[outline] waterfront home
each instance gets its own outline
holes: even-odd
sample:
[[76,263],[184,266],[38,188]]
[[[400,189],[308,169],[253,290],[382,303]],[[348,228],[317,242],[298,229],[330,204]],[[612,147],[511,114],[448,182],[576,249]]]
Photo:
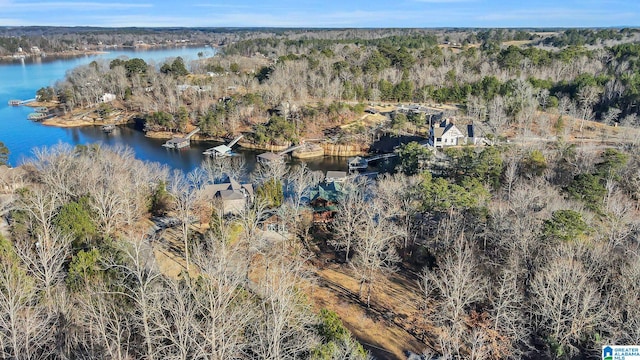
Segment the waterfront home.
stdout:
[[313,209],[313,223],[328,223],[332,221],[338,209],[337,205],[343,195],[343,189],[341,183],[335,182],[330,182],[326,183],[320,183],[317,188],[311,191],[309,204]]
[[229,181],[224,183],[205,185],[202,191],[204,198],[214,203],[218,203],[222,210],[223,214],[238,214],[244,209],[247,203],[252,200],[254,193],[253,185],[250,183],[241,184],[233,179],[229,179]]
[[433,124],[430,129],[428,144],[434,147],[439,147],[463,145],[469,144],[473,145],[477,144],[477,140],[473,124],[464,125],[460,127],[456,126],[450,119],[446,119],[441,122]]

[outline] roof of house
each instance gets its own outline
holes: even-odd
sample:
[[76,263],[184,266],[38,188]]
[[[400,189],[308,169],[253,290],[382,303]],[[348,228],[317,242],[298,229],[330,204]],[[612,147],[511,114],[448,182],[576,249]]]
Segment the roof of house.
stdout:
[[434,133],[434,137],[437,138],[441,138],[445,130],[445,128],[439,127],[434,127],[433,131]]
[[230,200],[242,198],[246,195],[253,196],[254,192],[253,185],[249,183],[242,184],[231,178],[228,182],[217,184],[208,184],[203,187],[204,196],[211,198],[218,196],[224,200]]
[[[440,138],[445,136],[446,135],[451,134],[458,133],[462,136],[464,136],[464,134],[452,123],[447,121],[445,126],[435,126],[433,129],[435,139],[436,138]],[[453,135],[456,136],[457,134]]]
[[325,179],[328,180],[330,180],[343,179],[347,177],[347,172],[343,171],[335,171],[329,170],[331,171],[327,171]]
[[236,200],[243,199],[245,198],[242,192],[235,190],[224,190],[219,192],[220,196],[223,200]]
[[325,184],[322,183],[318,185],[317,189],[312,190],[310,196],[311,202],[316,200],[321,199],[334,203],[338,202],[343,193],[343,189],[339,183],[332,182]]

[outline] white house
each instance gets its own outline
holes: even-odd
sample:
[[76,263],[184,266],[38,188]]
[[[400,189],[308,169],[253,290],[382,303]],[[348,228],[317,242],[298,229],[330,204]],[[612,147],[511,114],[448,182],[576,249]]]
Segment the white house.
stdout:
[[101,102],[106,103],[113,101],[116,99],[116,95],[111,93],[104,93],[100,99]]
[[461,145],[470,144],[476,145],[475,130],[473,124],[463,125],[460,128],[447,119],[443,121],[435,124],[431,127],[429,137],[429,144],[435,147],[440,147]]

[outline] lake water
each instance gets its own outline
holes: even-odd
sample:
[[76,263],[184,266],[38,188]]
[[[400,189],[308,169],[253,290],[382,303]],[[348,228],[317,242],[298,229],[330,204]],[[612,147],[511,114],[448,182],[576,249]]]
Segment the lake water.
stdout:
[[[55,59],[50,58],[17,60],[13,63],[0,64],[0,141],[4,143],[10,151],[9,162],[12,166],[16,166],[32,156],[32,150],[37,147],[52,146],[60,142],[72,145],[98,143],[109,145],[126,145],[131,147],[139,159],[166,164],[172,168],[190,171],[201,164],[204,158],[201,152],[219,143],[193,141],[190,148],[175,150],[161,147],[165,140],[146,138],[143,132],[132,127],[119,127],[111,134],[104,134],[99,126],[71,128],[50,127],[28,120],[26,116],[34,110],[25,106],[14,107],[7,104],[10,99],[30,99],[35,97],[35,92],[42,87],[54,85],[56,81],[62,80],[68,70],[81,65],[87,64],[94,60],[103,59],[107,61],[123,56],[130,58],[139,57],[150,63],[162,63],[165,59],[180,56],[188,63],[198,58],[197,54],[202,51],[207,57],[215,54],[215,48],[176,47],[142,51],[132,49],[112,51],[106,54],[75,58]],[[346,159],[339,157],[322,157],[305,161],[312,170],[346,170]],[[249,168],[254,165],[256,152],[248,150],[235,149],[244,157]]]

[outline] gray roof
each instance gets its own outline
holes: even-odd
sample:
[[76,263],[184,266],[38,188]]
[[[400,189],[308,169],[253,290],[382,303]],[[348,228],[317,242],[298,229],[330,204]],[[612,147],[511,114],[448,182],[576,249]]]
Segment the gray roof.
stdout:
[[243,199],[244,195],[240,191],[232,190],[224,190],[219,192],[220,193],[220,197],[224,200],[234,200]]
[[282,156],[272,152],[267,152],[257,155],[258,158],[261,159],[269,161],[280,160],[282,159]]
[[330,171],[327,171],[325,179],[342,179],[347,177],[347,172],[343,171]]
[[226,145],[220,145],[215,147],[214,146],[213,150],[219,153],[224,154],[225,154],[231,151],[232,149]]
[[167,141],[168,144],[179,143],[186,141],[188,141],[188,139],[183,138],[179,137],[175,137]]
[[[203,189],[204,196],[207,197],[212,198],[217,196],[227,200],[237,199],[244,196],[243,189],[248,196],[253,196],[254,192],[253,185],[249,183],[241,184],[234,179],[230,179],[230,181],[225,183],[217,184],[209,184],[204,186]],[[236,194],[238,195],[231,195]]]
[[242,188],[241,186],[237,181],[231,178],[230,181],[230,189],[236,191],[242,190],[240,189]]

